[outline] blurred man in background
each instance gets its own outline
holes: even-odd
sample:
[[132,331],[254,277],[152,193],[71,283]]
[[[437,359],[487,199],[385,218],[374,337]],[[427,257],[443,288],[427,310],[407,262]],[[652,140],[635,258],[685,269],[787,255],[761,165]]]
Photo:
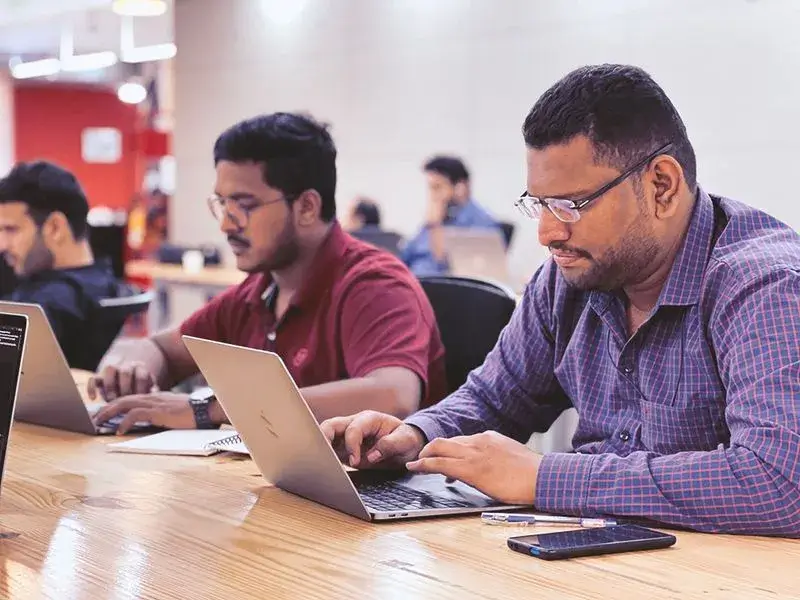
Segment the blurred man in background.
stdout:
[[71,367],[94,370],[110,343],[92,327],[99,299],[118,296],[121,292],[120,282],[116,279],[109,265],[96,263],[88,241],[88,201],[79,183],[72,173],[52,163],[39,161],[17,164],[0,183],[0,251],[18,279],[15,289],[5,299],[20,302],[37,304],[42,307]]
[[470,228],[476,227],[493,228],[499,226],[494,218],[476,203],[471,194],[469,172],[461,159],[450,156],[436,156],[425,163],[423,169],[427,178],[428,194],[428,204],[424,225],[414,238],[409,240],[403,250],[401,257],[415,275],[445,274],[449,270],[443,232],[443,226]]
[[358,197],[354,203],[342,226],[350,233],[359,232],[365,230],[379,230],[381,226],[381,219],[380,210],[376,202],[369,198],[365,197]]

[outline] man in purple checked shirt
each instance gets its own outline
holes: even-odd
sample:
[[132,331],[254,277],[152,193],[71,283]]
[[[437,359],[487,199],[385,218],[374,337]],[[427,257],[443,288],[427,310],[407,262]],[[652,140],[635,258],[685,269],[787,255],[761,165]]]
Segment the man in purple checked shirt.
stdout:
[[[402,421],[373,411],[326,421],[322,428],[339,452],[357,467],[405,464],[411,471],[441,473],[474,486],[506,503],[533,503],[537,509],[554,513],[640,517],[703,531],[800,537],[800,236],[788,226],[748,205],[710,195],[696,184],[696,159],[682,120],[662,89],[641,69],[620,64],[578,68],[551,87],[534,105],[522,126],[527,150],[527,187],[516,206],[538,221],[540,241],[553,255],[534,275],[517,310],[483,365],[471,373],[465,385],[441,402]],[[536,454],[523,444],[533,432],[545,432],[561,412],[572,405],[580,415],[571,453]]]

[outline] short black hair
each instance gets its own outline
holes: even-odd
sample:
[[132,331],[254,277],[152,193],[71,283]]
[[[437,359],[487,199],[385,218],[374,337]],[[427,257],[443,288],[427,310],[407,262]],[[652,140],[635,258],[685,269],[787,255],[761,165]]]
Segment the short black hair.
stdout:
[[461,182],[468,182],[470,178],[470,174],[462,160],[456,157],[451,156],[439,155],[428,160],[424,165],[423,170],[426,172],[433,172],[441,175],[445,177],[454,185]]
[[617,64],[587,65],[572,71],[546,91],[528,113],[523,126],[523,134],[526,145],[531,148],[542,149],[551,145],[565,143],[579,135],[587,136],[594,146],[595,160],[623,170],[663,145],[672,142],[672,147],[664,152],[670,155],[681,165],[688,187],[694,192],[696,184],[696,157],[681,117],[661,87],[642,69],[634,66]]
[[330,222],[335,218],[336,210],[335,196],[337,179],[336,166],[337,150],[326,125],[318,122],[309,116],[295,113],[278,112],[254,117],[235,124],[220,135],[214,144],[214,164],[227,160],[234,163],[253,162],[263,165],[263,176],[266,183],[287,195],[290,203],[294,200],[293,196],[309,189],[316,190],[322,198],[321,217],[323,221]]
[[27,205],[28,212],[39,228],[53,212],[60,212],[64,214],[70,227],[73,237],[77,240],[85,239],[88,231],[87,218],[89,208],[86,196],[76,177],[69,170],[50,162],[40,160],[38,161],[17,163],[6,176],[0,180],[0,203],[20,202]]
[[374,201],[362,197],[355,206],[354,213],[359,216],[360,216],[364,223],[364,225],[375,226],[380,226],[380,210]]

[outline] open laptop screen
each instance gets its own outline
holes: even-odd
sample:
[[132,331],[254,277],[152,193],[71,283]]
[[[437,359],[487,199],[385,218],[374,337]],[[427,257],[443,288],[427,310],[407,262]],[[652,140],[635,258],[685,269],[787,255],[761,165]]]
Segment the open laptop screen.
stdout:
[[27,329],[27,317],[24,315],[0,313],[0,482],[2,477],[9,434],[14,414],[14,409],[16,401],[25,340]]

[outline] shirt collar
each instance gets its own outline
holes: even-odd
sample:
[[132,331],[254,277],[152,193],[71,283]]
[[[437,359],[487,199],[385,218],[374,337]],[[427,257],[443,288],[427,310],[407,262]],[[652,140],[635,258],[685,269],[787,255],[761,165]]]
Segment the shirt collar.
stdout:
[[697,197],[688,229],[681,248],[676,257],[666,283],[657,302],[657,306],[686,306],[695,304],[699,302],[714,229],[714,210],[712,202],[708,194],[698,187]]
[[[348,234],[343,231],[338,221],[334,221],[312,260],[309,270],[301,287],[292,300],[291,304],[295,306],[302,306],[318,299],[321,294],[330,287],[338,271],[336,267],[341,261],[347,247]],[[249,305],[264,306],[266,301],[278,291],[269,273],[263,273],[258,275],[258,280],[246,296],[246,301]]]

